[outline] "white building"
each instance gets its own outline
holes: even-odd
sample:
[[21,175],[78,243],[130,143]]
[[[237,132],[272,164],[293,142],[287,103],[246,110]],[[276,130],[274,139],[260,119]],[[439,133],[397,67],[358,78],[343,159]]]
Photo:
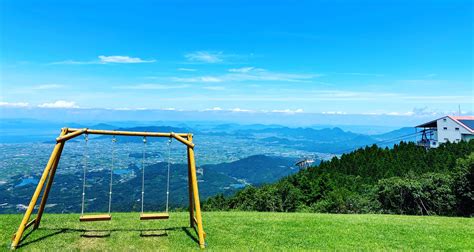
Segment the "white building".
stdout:
[[438,119],[416,126],[416,128],[421,128],[422,137],[421,141],[418,141],[418,144],[426,147],[433,148],[437,148],[441,143],[451,142],[468,141],[474,138],[474,116],[445,116]]

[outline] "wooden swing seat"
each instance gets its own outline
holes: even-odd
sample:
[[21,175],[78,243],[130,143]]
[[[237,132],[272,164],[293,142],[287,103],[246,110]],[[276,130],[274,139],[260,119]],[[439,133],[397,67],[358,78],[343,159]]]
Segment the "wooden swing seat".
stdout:
[[169,214],[165,212],[161,213],[141,213],[140,216],[140,220],[145,220],[162,219],[169,219]]
[[107,214],[99,214],[95,215],[86,215],[80,216],[80,221],[83,222],[100,221],[107,221],[111,220],[111,215]]

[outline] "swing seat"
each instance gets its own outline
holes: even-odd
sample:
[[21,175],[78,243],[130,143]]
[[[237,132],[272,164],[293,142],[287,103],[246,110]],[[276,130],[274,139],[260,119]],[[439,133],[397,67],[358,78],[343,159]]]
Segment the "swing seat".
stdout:
[[169,219],[169,214],[165,212],[161,213],[141,213],[140,216],[140,220],[145,220],[162,219]]
[[101,221],[107,221],[111,220],[111,215],[107,214],[99,214],[95,215],[84,215],[80,216],[80,221],[83,222]]

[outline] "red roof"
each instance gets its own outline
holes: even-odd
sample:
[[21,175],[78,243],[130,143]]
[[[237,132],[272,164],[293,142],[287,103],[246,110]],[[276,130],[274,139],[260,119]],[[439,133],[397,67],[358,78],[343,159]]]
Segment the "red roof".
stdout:
[[447,116],[450,117],[451,119],[458,120],[474,120],[474,116]]
[[470,121],[474,121],[474,116],[447,116],[450,118],[455,121],[459,124],[463,126],[465,128],[472,133],[474,133],[474,129],[472,127],[472,122],[470,123],[466,123]]
[[474,133],[474,128],[472,127],[474,120],[474,116],[445,116],[435,120],[416,126],[418,128],[435,128],[437,125],[437,120],[439,120],[443,118],[448,117],[462,126],[467,130],[472,133]]

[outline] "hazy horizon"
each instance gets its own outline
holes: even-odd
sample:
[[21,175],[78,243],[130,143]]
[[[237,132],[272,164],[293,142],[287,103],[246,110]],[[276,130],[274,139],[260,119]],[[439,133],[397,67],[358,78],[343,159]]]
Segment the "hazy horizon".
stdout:
[[83,123],[101,123],[134,121],[137,122],[154,122],[161,121],[163,125],[166,125],[166,121],[187,123],[191,122],[210,123],[233,123],[246,125],[253,124],[264,124],[269,125],[274,124],[291,127],[309,127],[317,125],[340,126],[338,125],[384,126],[388,128],[413,127],[419,124],[436,119],[445,115],[458,115],[455,112],[448,114],[429,112],[421,110],[415,111],[408,115],[388,114],[348,114],[333,112],[335,113],[313,113],[280,111],[276,112],[266,111],[246,111],[224,110],[216,110],[194,111],[147,109],[134,110],[130,109],[97,109],[75,108],[11,108],[3,107],[1,110],[0,118],[4,120],[9,119],[38,120],[56,122]]

